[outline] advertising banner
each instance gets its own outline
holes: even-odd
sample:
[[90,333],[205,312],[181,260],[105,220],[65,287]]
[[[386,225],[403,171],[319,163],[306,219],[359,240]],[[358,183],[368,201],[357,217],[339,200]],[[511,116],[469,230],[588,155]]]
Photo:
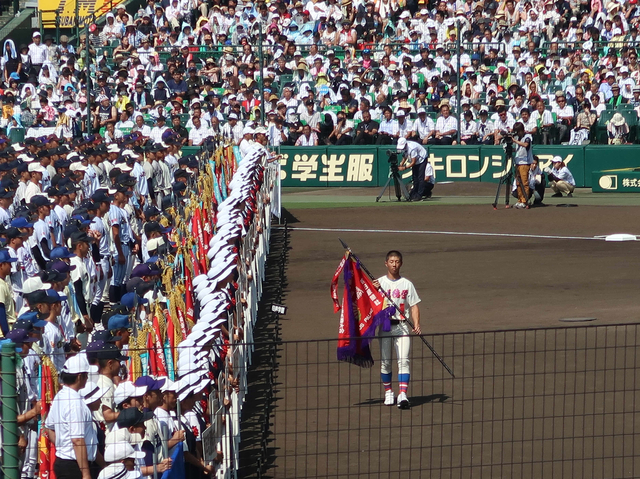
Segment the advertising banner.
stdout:
[[[331,146],[309,147],[281,147],[281,153],[285,156],[281,162],[283,187],[299,186],[315,187],[324,186],[383,186],[389,176],[389,151],[393,151],[390,146],[357,146],[339,147]],[[426,146],[428,157],[434,169],[437,181],[497,182],[513,165],[505,163],[505,154],[502,146]],[[555,156],[560,156],[570,169],[579,188],[591,184],[591,171],[585,167],[585,151],[592,147],[571,146],[535,145],[533,153],[539,157],[542,168],[551,167],[551,159]],[[626,164],[618,167],[640,165],[640,148],[624,147],[630,149],[625,151],[622,159],[615,160]],[[598,157],[606,161],[609,157],[614,156],[612,147],[608,147],[608,155]],[[411,172],[407,171],[402,174],[403,178],[410,179]],[[593,166],[601,163],[592,161]],[[599,170],[608,168],[604,165]]]
[[636,193],[640,192],[640,168],[628,168],[624,169],[597,171],[592,172],[592,188],[593,192],[608,192],[631,193]]
[[55,21],[57,11],[59,14],[59,26],[62,28],[76,27],[76,1],[77,7],[78,21],[80,28],[84,28],[87,21],[90,21],[92,13],[95,13],[97,17],[104,15],[118,4],[123,2],[121,0],[38,0],[38,8],[41,12],[43,23],[47,25],[53,25]]
[[594,192],[597,183],[592,183],[592,179],[595,179],[594,172],[601,172],[605,170],[632,168],[640,167],[640,145],[619,146],[599,145],[594,145],[585,147],[584,160],[585,182],[583,186],[588,187],[594,187]]

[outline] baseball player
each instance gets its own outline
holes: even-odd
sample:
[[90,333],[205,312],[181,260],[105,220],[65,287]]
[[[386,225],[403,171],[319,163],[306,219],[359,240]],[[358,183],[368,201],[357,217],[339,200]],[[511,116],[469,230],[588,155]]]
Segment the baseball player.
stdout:
[[[391,406],[396,402],[392,386],[392,369],[391,365],[392,351],[392,344],[395,348],[398,366],[399,393],[397,399],[397,404],[400,409],[409,409],[410,405],[406,394],[410,377],[409,363],[410,343],[410,329],[406,321],[401,315],[397,310],[391,320],[391,328],[389,332],[380,331],[381,365],[381,378],[385,391],[384,405]],[[387,274],[374,281],[375,286],[382,289],[395,303],[406,317],[410,319],[414,325],[413,332],[421,335],[419,304],[421,300],[418,295],[412,282],[400,275],[400,270],[402,266],[402,254],[398,251],[392,250],[387,253],[385,263]],[[389,300],[385,299],[385,308]]]

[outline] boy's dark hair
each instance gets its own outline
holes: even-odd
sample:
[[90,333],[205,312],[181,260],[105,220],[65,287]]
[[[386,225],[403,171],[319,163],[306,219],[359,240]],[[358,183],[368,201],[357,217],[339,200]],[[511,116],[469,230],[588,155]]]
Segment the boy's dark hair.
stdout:
[[403,259],[402,255],[399,251],[395,250],[392,250],[388,252],[386,256],[385,261],[387,261],[392,257],[398,257],[402,263]]
[[64,372],[60,372],[60,379],[63,384],[68,386],[73,385],[76,381],[80,374],[72,374]]

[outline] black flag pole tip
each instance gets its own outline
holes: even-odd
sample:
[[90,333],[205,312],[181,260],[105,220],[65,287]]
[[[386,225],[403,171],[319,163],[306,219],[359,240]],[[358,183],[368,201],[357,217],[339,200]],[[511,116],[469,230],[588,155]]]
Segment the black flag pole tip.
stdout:
[[346,250],[350,250],[349,246],[340,238],[338,238],[342,245]]

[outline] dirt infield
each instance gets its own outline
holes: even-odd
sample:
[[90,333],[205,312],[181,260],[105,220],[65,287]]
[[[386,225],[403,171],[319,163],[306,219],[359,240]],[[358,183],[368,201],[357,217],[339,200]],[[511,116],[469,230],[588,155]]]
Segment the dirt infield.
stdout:
[[296,231],[295,227],[397,230],[415,230],[585,237],[625,232],[640,233],[637,223],[640,207],[599,207],[583,206],[575,208],[550,207],[528,210],[494,210],[489,206],[446,206],[430,208],[404,204],[382,208],[373,207],[290,210],[297,222],[292,223],[290,262],[288,269],[289,293],[287,299],[289,310],[283,330],[283,340],[335,338],[337,325],[329,295],[329,284],[343,251],[337,237],[346,241],[376,276],[384,274],[384,254],[390,249],[399,249],[405,255],[403,274],[413,281],[422,299],[423,330],[430,333],[557,325],[561,318],[596,317],[599,323],[628,322],[640,317],[640,305],[637,300],[640,281],[637,270],[640,265],[640,242],[617,243],[589,240],[410,234],[306,231]]
[[[269,477],[295,478],[316,477],[516,478],[607,478],[640,477],[640,356],[635,352],[640,343],[639,327],[608,325],[634,322],[639,316],[638,242],[616,243],[594,240],[594,236],[623,232],[639,233],[636,223],[640,207],[612,207],[542,208],[526,211],[493,209],[489,206],[429,206],[406,204],[336,209],[289,209],[291,250],[286,270],[288,314],[283,317],[276,380]],[[376,275],[384,274],[384,253],[397,248],[405,255],[403,274],[413,281],[421,297],[422,328],[458,376],[451,380],[416,337],[412,342],[412,376],[408,394],[414,406],[409,412],[382,406],[378,363],[367,371],[335,360],[337,321],[329,295],[329,284],[343,251],[337,237],[344,239]],[[491,233],[497,236],[413,233],[316,231],[330,229]],[[568,326],[560,318],[596,317],[588,326]],[[377,343],[373,342],[374,359],[379,357]],[[559,329],[515,331],[534,327]]]

